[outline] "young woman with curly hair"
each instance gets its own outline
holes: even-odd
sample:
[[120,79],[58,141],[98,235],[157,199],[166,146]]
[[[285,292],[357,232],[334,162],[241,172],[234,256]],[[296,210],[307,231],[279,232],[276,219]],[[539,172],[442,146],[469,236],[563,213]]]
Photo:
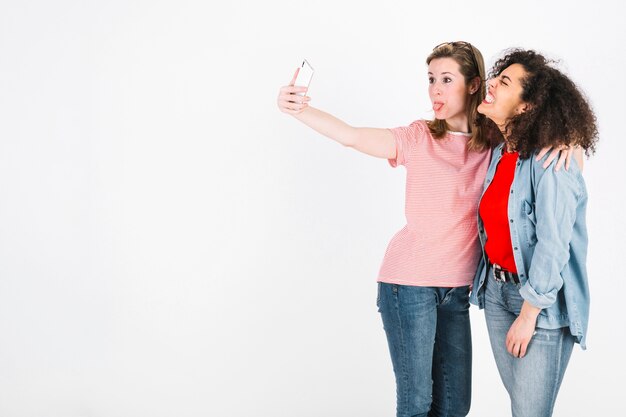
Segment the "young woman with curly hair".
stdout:
[[583,178],[577,163],[573,163],[569,170],[544,170],[534,155],[543,147],[580,146],[588,155],[594,151],[598,136],[595,116],[583,94],[569,78],[553,67],[551,62],[535,51],[513,50],[494,64],[487,94],[477,111],[489,119],[484,126],[500,133],[505,141],[495,148],[485,182],[485,189],[479,204],[478,230],[484,253],[474,281],[471,301],[484,309],[492,349],[501,378],[509,394],[513,417],[551,417],[558,391],[574,345],[578,342],[584,350],[589,310],[589,296],[586,268],[587,236],[585,220],[587,194]]

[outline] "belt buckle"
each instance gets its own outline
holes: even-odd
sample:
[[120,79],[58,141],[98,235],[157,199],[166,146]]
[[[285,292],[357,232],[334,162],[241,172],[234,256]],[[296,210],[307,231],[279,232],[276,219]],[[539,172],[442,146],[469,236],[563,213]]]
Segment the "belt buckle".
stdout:
[[502,268],[502,267],[497,264],[493,264],[493,274],[496,281],[501,282],[506,282],[506,276],[505,272]]

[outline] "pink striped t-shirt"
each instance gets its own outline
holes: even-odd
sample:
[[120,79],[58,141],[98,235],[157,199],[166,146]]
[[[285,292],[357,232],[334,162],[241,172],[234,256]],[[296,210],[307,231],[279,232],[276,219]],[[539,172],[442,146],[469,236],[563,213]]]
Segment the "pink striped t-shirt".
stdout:
[[405,213],[407,224],[392,239],[387,249],[377,281],[388,283],[418,286],[456,287],[471,285],[480,255],[480,247],[477,230],[477,208],[491,153],[490,149],[480,152],[469,152],[466,145],[471,134],[450,132],[443,138],[438,140],[433,138],[424,120],[417,120],[409,126],[390,129],[394,135],[397,151],[396,158],[388,160],[392,166],[404,165],[407,171]]

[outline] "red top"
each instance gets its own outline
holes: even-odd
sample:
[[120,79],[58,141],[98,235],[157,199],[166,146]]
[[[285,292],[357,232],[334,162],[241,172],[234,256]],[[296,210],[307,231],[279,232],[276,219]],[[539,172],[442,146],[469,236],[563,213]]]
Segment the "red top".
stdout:
[[479,213],[484,225],[487,238],[485,245],[485,250],[490,262],[497,264],[506,270],[517,274],[517,272],[513,255],[508,213],[508,201],[514,176],[516,163],[518,159],[518,152],[509,153],[504,150],[491,183],[484,194],[479,207]]

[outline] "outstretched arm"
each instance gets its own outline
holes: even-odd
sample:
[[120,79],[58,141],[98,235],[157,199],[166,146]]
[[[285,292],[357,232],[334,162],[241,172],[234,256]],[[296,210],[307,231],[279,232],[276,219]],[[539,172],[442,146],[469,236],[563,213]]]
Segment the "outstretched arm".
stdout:
[[280,110],[292,116],[321,134],[332,139],[345,146],[351,147],[366,154],[381,158],[392,159],[396,157],[396,147],[394,137],[390,130],[377,128],[359,128],[351,126],[330,114],[309,106],[310,97],[305,95],[307,87],[293,86],[298,72],[297,69],[290,84],[281,88],[278,96],[277,103]]

